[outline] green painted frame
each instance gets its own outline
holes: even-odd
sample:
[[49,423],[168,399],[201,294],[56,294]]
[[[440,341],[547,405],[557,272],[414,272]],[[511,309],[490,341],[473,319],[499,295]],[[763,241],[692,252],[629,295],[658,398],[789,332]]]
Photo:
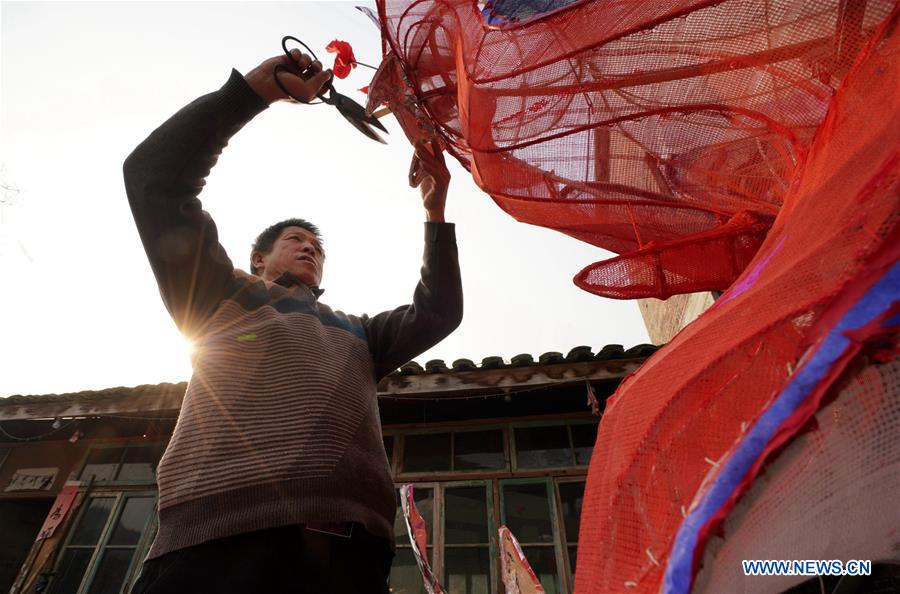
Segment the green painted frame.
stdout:
[[[444,552],[446,547],[444,536],[446,517],[446,507],[444,503],[445,492],[447,488],[465,487],[484,487],[486,494],[486,501],[488,532],[489,576],[490,591],[493,593],[498,592],[499,573],[497,531],[500,525],[496,522],[493,485],[495,479],[448,481],[438,483],[441,492],[440,513],[440,541],[433,539],[436,549],[435,559],[440,561],[439,568],[435,568],[436,575],[441,576],[441,583],[447,585],[447,577],[444,568]],[[478,544],[472,545],[454,545],[448,548],[476,548],[484,545]]]
[[[113,507],[102,529],[97,542],[93,547],[93,551],[85,572],[75,594],[83,594],[87,591],[94,579],[97,570],[115,525],[119,519],[127,499],[135,497],[152,497],[155,503],[158,499],[158,491],[137,490],[113,491],[100,490],[85,494],[85,500],[81,505],[77,516],[67,528],[67,534],[64,542],[61,546],[53,567],[54,577],[62,560],[62,553],[70,547],[70,541],[88,509],[90,499],[99,498],[110,498],[114,499]],[[155,523],[157,515],[154,504],[154,512],[150,513],[142,529],[141,536],[135,546],[133,555],[123,584],[129,586],[133,583],[135,575],[135,569],[143,558],[143,554],[149,544],[149,527]],[[55,577],[48,585],[48,592],[53,592]],[[85,546],[76,546],[75,548],[89,548]]]
[[[500,494],[500,516],[501,524],[506,525],[504,487],[511,485],[536,484],[544,484],[546,489],[551,525],[553,532],[553,545],[557,569],[557,575],[560,587],[560,594],[573,591],[573,584],[571,580],[567,556],[567,544],[563,540],[564,527],[562,523],[562,519],[555,476],[549,476],[541,478],[524,478],[498,479],[498,487]],[[530,546],[550,546],[543,543],[535,544],[520,543],[523,548]]]
[[562,513],[561,497],[559,491],[559,484],[566,484],[579,483],[586,485],[586,475],[581,477],[567,476],[560,476],[552,477],[554,496],[556,498],[557,516],[556,521],[559,528],[561,547],[568,587],[570,593],[574,591],[574,572],[571,571],[571,561],[569,557],[569,546],[578,546],[578,535],[575,535],[575,539],[574,543],[570,541],[570,535],[566,534],[565,520]]

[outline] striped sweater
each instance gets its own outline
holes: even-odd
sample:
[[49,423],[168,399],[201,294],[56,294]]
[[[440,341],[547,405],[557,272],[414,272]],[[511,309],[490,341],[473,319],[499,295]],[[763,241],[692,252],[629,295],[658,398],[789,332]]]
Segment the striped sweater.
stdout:
[[235,70],[222,89],[195,100],[159,127],[127,158],[124,168],[126,190],[137,227],[165,304],[180,330],[195,342],[194,369],[173,436],[159,466],[159,530],[147,558],[214,539],[250,531],[309,521],[362,523],[371,534],[391,540],[396,498],[383,445],[376,396],[377,380],[440,341],[458,325],[462,316],[462,295],[453,224],[426,223],[424,263],[412,303],[371,317],[343,314],[318,301],[319,289],[305,286],[287,273],[272,283],[234,268],[217,238],[216,226],[197,200],[205,179],[230,137],[267,106]]

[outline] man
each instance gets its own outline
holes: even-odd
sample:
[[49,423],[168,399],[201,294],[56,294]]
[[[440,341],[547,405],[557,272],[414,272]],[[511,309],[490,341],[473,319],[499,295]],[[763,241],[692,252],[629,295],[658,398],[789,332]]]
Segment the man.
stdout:
[[[414,158],[409,182],[421,189],[427,218],[424,264],[411,304],[372,317],[347,315],[318,302],[324,257],[318,228],[299,218],[273,225],[259,236],[251,254],[251,274],[235,269],[217,239],[216,227],[197,199],[210,170],[230,137],[272,102],[288,99],[273,78],[276,63],[291,69],[278,75],[293,96],[310,101],[332,75],[305,55],[295,52],[296,65],[285,57],[270,58],[243,78],[236,70],[222,89],[193,101],[156,130],[127,158],[124,168],[127,193],[137,226],[166,306],[181,331],[195,342],[194,371],[172,439],[159,466],[159,529],[133,592],[140,594],[216,592],[293,592],[330,594],[387,592],[386,581],[392,557],[395,497],[381,434],[375,390],[377,380],[446,337],[462,320],[462,295],[453,225],[443,221],[449,175],[441,156],[419,147]],[[246,208],[264,197],[255,196],[239,206]]]

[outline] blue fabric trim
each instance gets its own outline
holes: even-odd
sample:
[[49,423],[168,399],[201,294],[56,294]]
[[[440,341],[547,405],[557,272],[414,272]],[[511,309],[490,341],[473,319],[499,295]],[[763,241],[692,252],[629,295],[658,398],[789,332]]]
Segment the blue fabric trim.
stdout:
[[482,10],[482,17],[487,24],[496,25],[526,21],[572,4],[579,0],[487,0]]
[[700,530],[725,503],[743,481],[751,467],[761,455],[782,423],[793,414],[819,384],[850,344],[843,332],[863,327],[881,315],[897,301],[900,293],[900,263],[895,263],[891,269],[859,299],[830,332],[813,356],[796,374],[771,406],[761,415],[724,465],[721,472],[698,505],[686,518],[679,529],[666,569],[663,592],[667,594],[689,594],[692,585],[693,561]]

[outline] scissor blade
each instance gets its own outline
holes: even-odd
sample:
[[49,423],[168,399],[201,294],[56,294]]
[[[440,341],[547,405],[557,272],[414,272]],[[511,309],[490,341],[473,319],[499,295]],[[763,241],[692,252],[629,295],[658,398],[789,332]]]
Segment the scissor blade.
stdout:
[[346,120],[351,123],[354,127],[368,137],[383,144],[387,144],[385,140],[376,132],[373,130],[364,122],[357,120],[342,113]]
[[333,93],[332,97],[335,101],[335,105],[344,116],[359,121],[364,122],[386,133],[389,133],[377,118],[366,113],[365,108],[350,98],[338,93]]
[[375,127],[384,132],[389,134],[388,130],[381,123],[378,118],[365,112],[365,108],[354,102],[353,112],[354,112],[353,117],[357,117],[368,124]]
[[371,125],[376,127],[389,135],[389,132],[381,123],[378,118],[373,115],[366,114],[365,121]]

